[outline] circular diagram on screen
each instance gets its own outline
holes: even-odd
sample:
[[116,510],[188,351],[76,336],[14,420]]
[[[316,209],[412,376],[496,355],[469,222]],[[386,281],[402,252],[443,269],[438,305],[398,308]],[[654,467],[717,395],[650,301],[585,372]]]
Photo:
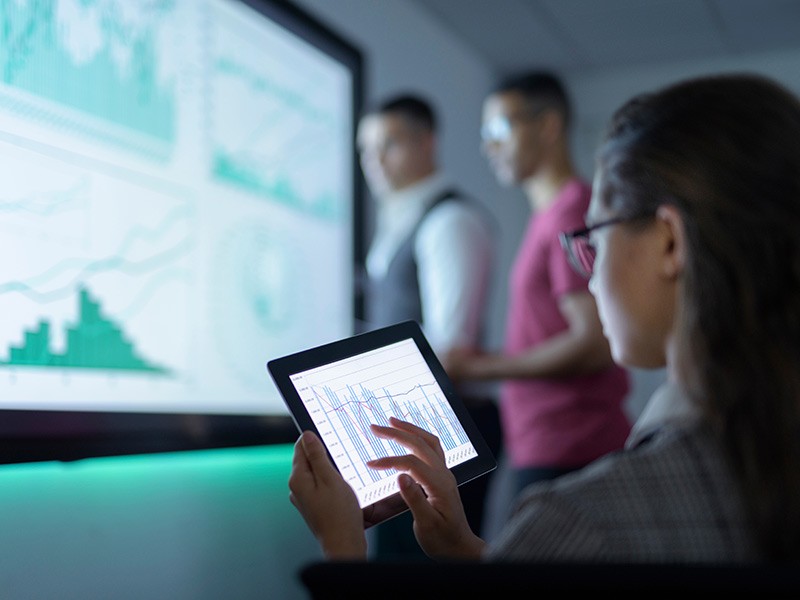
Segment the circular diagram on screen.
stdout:
[[288,235],[266,224],[246,222],[230,228],[223,237],[213,258],[214,267],[211,282],[213,300],[208,318],[218,344],[219,355],[242,383],[262,389],[265,384],[265,363],[272,353],[280,351],[280,340],[295,337],[293,330],[303,326],[298,312],[299,302],[299,288],[292,280],[293,275],[302,272],[302,250]]

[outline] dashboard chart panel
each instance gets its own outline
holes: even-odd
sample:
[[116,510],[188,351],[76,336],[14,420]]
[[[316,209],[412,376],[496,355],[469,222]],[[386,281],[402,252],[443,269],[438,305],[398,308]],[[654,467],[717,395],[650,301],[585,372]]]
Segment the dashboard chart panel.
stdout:
[[0,410],[185,415],[287,416],[284,405],[263,373],[265,359],[352,334],[355,326],[355,263],[359,196],[353,136],[360,99],[360,53],[310,17],[280,0],[30,0],[0,4],[0,255]]

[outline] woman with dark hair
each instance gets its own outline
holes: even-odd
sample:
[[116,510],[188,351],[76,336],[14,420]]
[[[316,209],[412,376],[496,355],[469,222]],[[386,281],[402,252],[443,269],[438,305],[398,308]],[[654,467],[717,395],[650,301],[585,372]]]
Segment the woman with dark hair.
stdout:
[[[723,75],[688,80],[631,100],[616,112],[598,152],[593,194],[584,229],[564,233],[561,240],[576,270],[587,276],[616,362],[635,368],[667,367],[669,382],[655,393],[634,427],[625,449],[607,456],[574,473],[528,487],[518,501],[513,518],[490,546],[470,531],[436,436],[396,419],[390,427],[372,426],[375,435],[402,443],[411,454],[372,461],[373,468],[397,468],[401,493],[413,513],[415,535],[428,555],[441,558],[721,563],[795,560],[800,558],[800,101],[777,83],[755,75]],[[330,558],[364,558],[366,553],[362,513],[351,490],[329,462],[318,438],[306,431],[297,443],[290,482],[291,498]]]

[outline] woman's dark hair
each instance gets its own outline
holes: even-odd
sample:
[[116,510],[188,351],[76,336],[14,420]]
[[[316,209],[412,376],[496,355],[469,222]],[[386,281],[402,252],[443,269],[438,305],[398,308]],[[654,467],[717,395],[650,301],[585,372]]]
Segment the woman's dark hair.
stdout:
[[645,214],[666,203],[682,213],[688,247],[680,313],[677,317],[677,372],[683,386],[719,434],[740,484],[745,504],[766,557],[775,560],[800,558],[800,107],[797,97],[775,82],[756,75],[736,74],[696,78],[629,101],[615,114],[597,156],[601,185],[599,200],[619,215]]

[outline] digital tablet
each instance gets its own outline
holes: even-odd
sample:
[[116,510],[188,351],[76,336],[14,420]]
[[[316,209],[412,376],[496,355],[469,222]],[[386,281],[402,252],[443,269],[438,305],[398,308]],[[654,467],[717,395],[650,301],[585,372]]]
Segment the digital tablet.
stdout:
[[[322,439],[334,464],[354,490],[360,505],[380,522],[408,510],[399,493],[396,470],[373,470],[364,463],[379,457],[408,454],[409,450],[395,442],[375,437],[368,426],[373,423],[387,426],[390,415],[410,422],[438,436],[448,464],[459,486],[496,468],[496,461],[418,325],[415,321],[406,321],[271,360],[267,364],[267,368],[300,431],[312,430]],[[365,518],[365,526],[376,524]]]

